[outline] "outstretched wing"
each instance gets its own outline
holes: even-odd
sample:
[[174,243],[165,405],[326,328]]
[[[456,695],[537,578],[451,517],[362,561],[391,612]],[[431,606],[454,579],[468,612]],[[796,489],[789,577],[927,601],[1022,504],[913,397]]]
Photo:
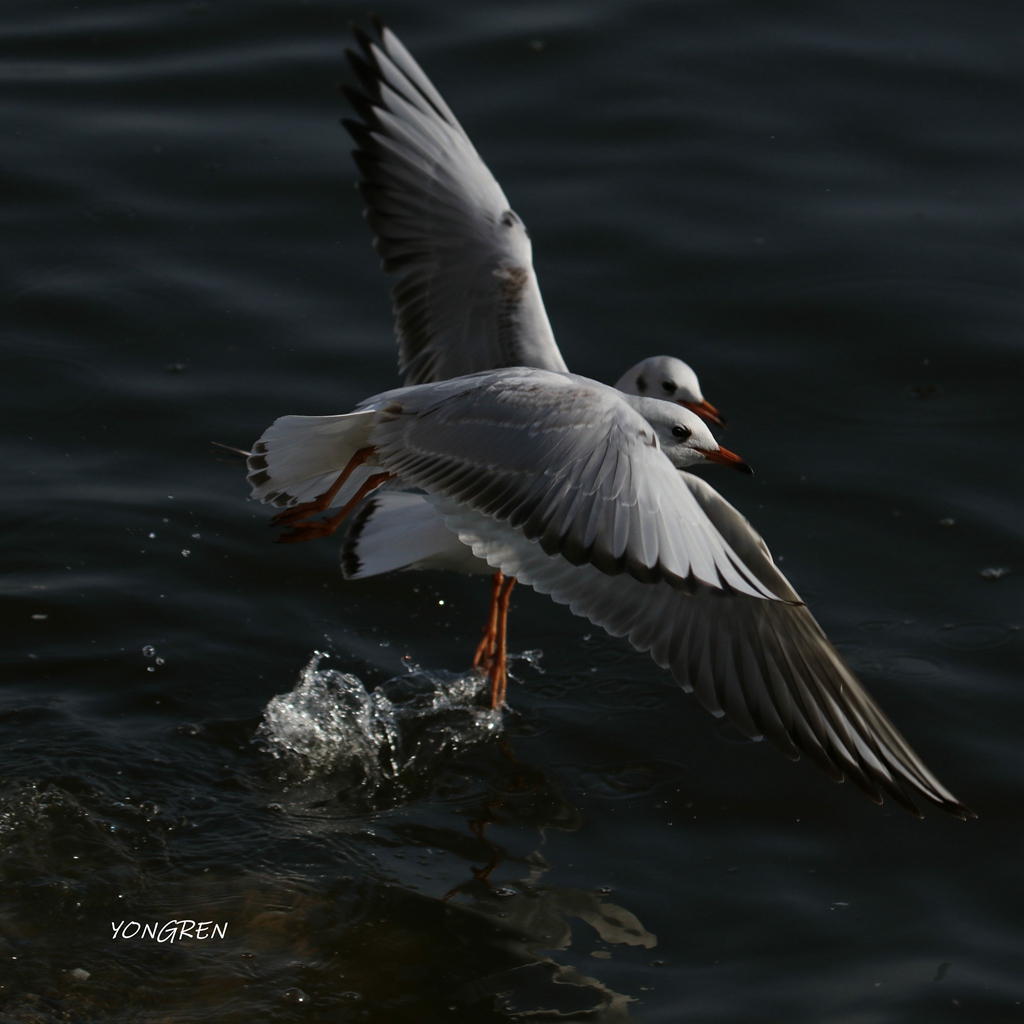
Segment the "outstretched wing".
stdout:
[[[626,636],[636,649],[646,651],[715,716],[727,715],[750,738],[767,737],[792,760],[804,754],[836,782],[848,777],[878,803],[883,791],[918,815],[915,798],[924,798],[960,818],[975,816],[932,774],[833,648],[804,604],[756,599],[739,592],[700,587],[680,591],[661,581],[645,583],[630,577],[609,577],[591,565],[575,565],[545,553],[540,545],[506,524],[443,502],[439,507],[448,526],[484,560],[617,636]],[[703,481],[682,472],[683,483],[743,556],[747,570],[776,590],[792,592],[761,540],[745,520]]]
[[770,600],[780,598],[748,569],[711,522],[662,450],[651,426],[618,391],[574,375],[520,367],[393,392],[370,400],[380,412],[371,436],[378,463],[408,484],[502,521],[573,564],[591,564],[607,575],[626,573],[642,581],[665,579],[671,586],[686,588],[692,580]]
[[356,29],[362,53],[347,53],[362,88],[344,90],[360,119],[343,121],[357,144],[354,156],[364,177],[360,186],[368,205],[367,215],[385,271],[402,275],[393,292],[400,367],[407,384],[430,382],[490,369],[522,365],[557,370],[567,369],[552,334],[532,264],[532,249],[526,229],[444,100],[393,32],[377,22],[377,40]]
[[493,572],[487,564],[473,555],[471,549],[446,527],[436,509],[422,494],[396,490],[378,490],[364,502],[351,521],[341,551],[342,573],[346,579],[360,579],[398,570],[413,569],[441,569],[471,574]]

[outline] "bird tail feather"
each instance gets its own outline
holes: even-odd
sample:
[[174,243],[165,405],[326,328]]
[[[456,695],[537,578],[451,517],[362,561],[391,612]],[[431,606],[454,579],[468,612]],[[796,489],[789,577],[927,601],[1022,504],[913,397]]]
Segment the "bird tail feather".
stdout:
[[[367,447],[376,414],[372,409],[329,416],[285,416],[278,419],[267,429],[253,447],[247,462],[252,499],[284,508],[311,500],[326,491],[360,449]],[[342,505],[374,469],[360,465],[334,498],[332,505]]]

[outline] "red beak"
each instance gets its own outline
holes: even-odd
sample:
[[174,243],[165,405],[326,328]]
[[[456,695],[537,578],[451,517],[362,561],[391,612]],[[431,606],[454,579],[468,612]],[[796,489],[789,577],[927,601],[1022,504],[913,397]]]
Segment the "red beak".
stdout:
[[722,428],[726,428],[728,424],[727,419],[712,405],[706,399],[699,403],[694,403],[677,399],[677,403],[693,412],[699,416],[705,421]]
[[727,427],[729,422],[713,405],[706,397],[704,401],[683,401],[677,398],[677,404],[690,411],[709,423],[713,423],[717,427]]
[[748,475],[753,475],[753,471],[747,463],[734,453],[724,448],[712,450],[693,448],[704,456],[707,460],[724,465]]

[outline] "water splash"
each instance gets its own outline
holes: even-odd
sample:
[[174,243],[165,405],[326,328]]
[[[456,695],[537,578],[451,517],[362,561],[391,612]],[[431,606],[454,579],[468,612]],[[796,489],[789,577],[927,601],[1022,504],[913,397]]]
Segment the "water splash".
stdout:
[[0,787],[0,846],[7,834],[21,832],[29,828],[49,828],[52,814],[61,810],[68,804],[74,802],[66,799],[64,793],[54,785],[39,784],[33,781],[17,781]]
[[428,773],[431,768],[501,732],[501,713],[479,705],[489,683],[479,672],[459,673],[414,669],[369,691],[356,675],[319,667],[326,655],[317,651],[302,670],[296,688],[272,699],[267,705],[255,739],[274,757],[283,763],[290,780],[301,782],[331,774],[349,775],[365,797],[384,789],[405,788],[405,782]]
[[525,662],[537,673],[543,675],[544,671],[540,663],[544,653],[542,649],[532,649],[517,653],[508,653],[508,661],[510,664],[520,660]]

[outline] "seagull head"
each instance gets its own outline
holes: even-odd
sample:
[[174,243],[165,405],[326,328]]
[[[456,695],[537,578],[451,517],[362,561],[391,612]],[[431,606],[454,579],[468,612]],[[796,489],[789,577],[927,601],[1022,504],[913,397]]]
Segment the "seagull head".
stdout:
[[630,398],[630,403],[652,427],[662,450],[677,469],[685,469],[707,462],[719,463],[749,475],[754,474],[747,463],[734,453],[720,446],[703,420],[687,409],[666,402],[642,398]]
[[706,421],[720,427],[728,426],[726,418],[703,397],[697,375],[687,363],[672,356],[655,356],[644,360],[634,366],[623,375],[615,386],[626,394],[672,402],[692,411]]

